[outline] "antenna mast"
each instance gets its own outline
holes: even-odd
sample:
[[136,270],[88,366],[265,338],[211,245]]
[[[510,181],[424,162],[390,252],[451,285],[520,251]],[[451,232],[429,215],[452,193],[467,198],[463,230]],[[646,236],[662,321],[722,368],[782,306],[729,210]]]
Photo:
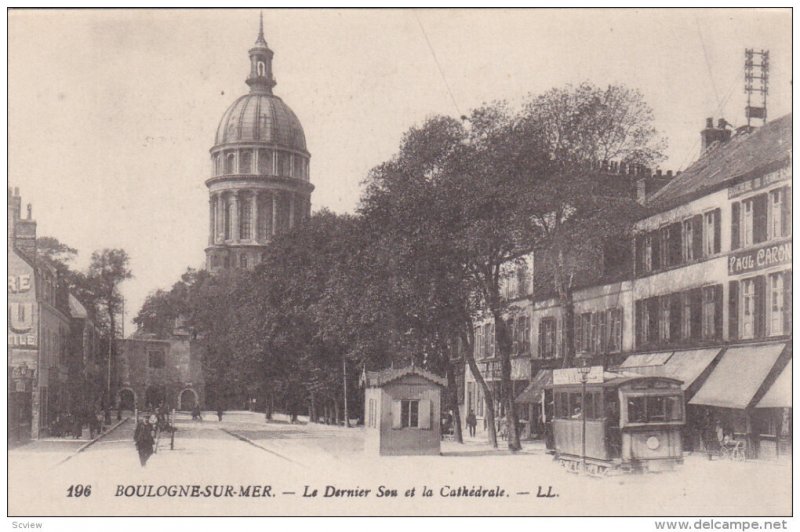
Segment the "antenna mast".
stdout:
[[[765,125],[767,118],[767,109],[766,105],[768,90],[769,52],[768,50],[755,51],[754,49],[745,49],[745,92],[747,95],[746,115],[748,128],[751,126],[751,119],[761,118]],[[753,93],[761,93],[761,106],[756,106],[752,105]],[[760,63],[755,63],[753,59],[759,59]]]

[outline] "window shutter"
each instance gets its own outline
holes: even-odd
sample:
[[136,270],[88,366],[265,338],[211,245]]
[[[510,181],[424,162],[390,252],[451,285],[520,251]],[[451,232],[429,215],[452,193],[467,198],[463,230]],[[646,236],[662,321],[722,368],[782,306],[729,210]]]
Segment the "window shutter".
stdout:
[[432,401],[425,399],[419,401],[419,429],[431,430],[432,406]]
[[538,335],[538,354],[540,358],[545,358],[544,347],[544,341],[545,337],[544,328],[545,322],[544,318],[539,320]]
[[754,293],[755,301],[754,332],[755,337],[764,337],[766,334],[766,280],[765,276],[759,276],[754,279]]
[[648,299],[648,323],[646,331],[646,336],[649,342],[653,342],[658,341],[658,337],[659,329],[658,325],[659,315],[659,297],[653,297]]
[[693,242],[692,243],[693,259],[698,260],[702,255],[703,248],[702,246],[703,240],[702,236],[703,226],[703,215],[695,215],[691,221]]
[[791,232],[791,217],[792,205],[791,201],[792,193],[792,187],[787,186],[783,188],[783,202],[781,218],[781,232],[782,236],[788,236]]
[[784,334],[792,334],[792,271],[790,270],[784,272],[783,277],[784,317],[784,329],[783,327]]
[[635,337],[637,344],[636,348],[641,348],[645,341],[643,334],[643,324],[644,318],[643,314],[644,302],[643,300],[637,300],[635,303]]
[[624,318],[624,313],[622,308],[620,308],[615,311],[618,317],[618,324],[616,332],[616,348],[619,352],[623,350],[623,346],[622,339],[623,341]]
[[670,321],[669,325],[670,331],[670,342],[677,342],[681,337],[681,327],[682,305],[682,293],[675,293],[670,295]]
[[714,294],[714,302],[715,306],[714,323],[715,338],[722,339],[723,307],[723,284],[718,284],[713,286]]
[[392,406],[391,410],[392,418],[392,428],[397,429],[402,428],[402,418],[401,401],[392,401]]
[[564,348],[564,334],[562,322],[563,320],[560,318],[555,318],[555,326],[554,353],[557,358],[561,356],[563,352]]
[[768,220],[767,216],[768,204],[768,194],[761,194],[753,198],[753,239],[754,243],[763,242],[767,240],[767,236]]
[[634,275],[639,276],[643,271],[643,263],[644,245],[643,247],[644,240],[641,235],[634,236]]
[[702,288],[696,288],[689,291],[691,317],[690,322],[691,331],[690,337],[693,339],[698,339],[702,337]]
[[729,315],[729,332],[728,337],[732,340],[738,338],[738,326],[739,322],[738,318],[739,302],[739,281],[729,281],[729,307],[728,311]]
[[721,249],[721,209],[716,209],[713,211],[714,223],[714,253],[719,253]]
[[575,332],[574,339],[575,337],[574,344],[575,352],[579,352],[582,351],[583,343],[583,320],[581,315],[575,313],[574,318],[574,326]]
[[661,244],[660,231],[652,231],[651,236],[652,247],[651,254],[652,270],[657,270],[661,268]]
[[740,248],[740,236],[739,232],[740,222],[740,202],[733,202],[731,208],[732,206],[731,234],[731,250]]
[[677,222],[670,225],[669,232],[669,253],[670,257],[669,261],[669,265],[674,265],[682,263],[682,251],[681,247],[682,243],[682,222]]

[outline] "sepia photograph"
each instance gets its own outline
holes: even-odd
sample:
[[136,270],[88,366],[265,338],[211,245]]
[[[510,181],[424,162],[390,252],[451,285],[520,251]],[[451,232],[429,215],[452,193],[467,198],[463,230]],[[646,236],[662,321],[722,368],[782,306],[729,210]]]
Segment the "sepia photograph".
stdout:
[[792,8],[493,8],[264,8],[7,9],[7,515],[14,528],[34,528],[45,517],[472,516],[653,518],[649,528],[737,529],[735,517],[749,517],[747,528],[785,529],[792,514]]

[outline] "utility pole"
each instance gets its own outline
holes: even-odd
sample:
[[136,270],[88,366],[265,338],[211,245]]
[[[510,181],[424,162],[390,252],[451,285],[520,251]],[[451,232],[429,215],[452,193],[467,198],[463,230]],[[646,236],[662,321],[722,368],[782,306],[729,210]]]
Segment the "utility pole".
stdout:
[[346,356],[343,355],[343,379],[344,401],[344,425],[346,428],[350,428],[349,421],[348,411],[347,394],[347,381],[346,360]]
[[[747,96],[746,114],[748,129],[751,124],[751,119],[758,118],[762,119],[762,123],[766,125],[767,117],[767,102],[769,71],[769,50],[764,50],[756,51],[753,49],[745,49],[745,92]],[[751,98],[754,93],[761,94],[761,99],[760,106],[756,106],[752,105]],[[755,57],[759,58],[760,62],[755,62]]]

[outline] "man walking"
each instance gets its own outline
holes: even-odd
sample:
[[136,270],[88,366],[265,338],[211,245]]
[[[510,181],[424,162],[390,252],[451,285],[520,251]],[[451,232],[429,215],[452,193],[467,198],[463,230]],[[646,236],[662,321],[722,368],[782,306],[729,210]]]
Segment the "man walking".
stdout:
[[156,416],[152,415],[137,424],[135,431],[134,438],[135,444],[138,452],[141,465],[145,467],[149,458],[153,453],[155,440],[154,435]]
[[476,417],[473,410],[470,409],[467,416],[466,421],[467,427],[468,425],[469,433],[470,437],[474,437],[476,432],[476,428],[477,422]]

